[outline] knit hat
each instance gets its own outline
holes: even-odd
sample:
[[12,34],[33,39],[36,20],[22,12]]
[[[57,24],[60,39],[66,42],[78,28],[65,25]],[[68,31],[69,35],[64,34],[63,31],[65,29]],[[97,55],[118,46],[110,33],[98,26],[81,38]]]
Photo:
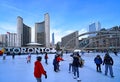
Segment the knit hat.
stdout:
[[38,56],[37,59],[39,61],[41,61],[42,57],[40,56]]

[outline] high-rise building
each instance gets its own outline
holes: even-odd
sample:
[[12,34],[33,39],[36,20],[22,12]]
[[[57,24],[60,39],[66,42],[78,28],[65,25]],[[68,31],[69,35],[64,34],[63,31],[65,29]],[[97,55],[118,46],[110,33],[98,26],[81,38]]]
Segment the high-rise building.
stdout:
[[5,34],[1,34],[0,37],[0,47],[7,47],[7,35]]
[[44,16],[44,21],[42,22],[35,23],[35,42],[38,43],[42,44],[44,47],[50,47],[50,18],[48,13],[47,12]]
[[22,47],[22,46],[26,46],[26,44],[31,42],[31,28],[23,23],[23,19],[19,16],[17,18],[17,46]]
[[54,47],[55,41],[54,37],[54,33],[52,33],[52,47]]
[[17,45],[17,35],[18,34],[14,33],[7,32],[7,38],[6,36],[7,40],[7,46],[10,47],[16,47]]
[[[89,32],[99,31],[101,28],[101,26],[100,22],[96,22],[89,25]],[[90,34],[89,37],[92,37],[96,35],[97,34]]]

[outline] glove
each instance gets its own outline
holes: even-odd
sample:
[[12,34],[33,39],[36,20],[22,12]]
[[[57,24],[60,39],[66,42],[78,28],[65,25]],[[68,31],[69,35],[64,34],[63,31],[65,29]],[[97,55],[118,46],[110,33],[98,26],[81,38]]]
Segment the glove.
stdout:
[[45,71],[44,71],[45,73],[47,72]]
[[47,74],[45,74],[45,79],[47,79]]

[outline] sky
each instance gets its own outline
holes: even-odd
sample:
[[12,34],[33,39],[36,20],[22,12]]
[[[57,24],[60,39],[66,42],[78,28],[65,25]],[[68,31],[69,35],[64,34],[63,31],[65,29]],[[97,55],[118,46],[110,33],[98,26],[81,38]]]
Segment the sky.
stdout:
[[[11,32],[11,33],[15,32],[16,34],[17,26],[17,16],[21,16],[23,18],[23,22],[27,25],[31,27],[32,27],[32,33],[34,33],[34,29],[35,25],[36,22],[40,22],[44,21],[44,15],[45,13],[49,13],[50,19],[50,36],[52,36],[53,31],[55,35],[55,43],[59,41],[61,41],[61,37],[63,37],[73,32],[78,30],[79,32],[79,34],[84,33],[88,31],[88,27],[91,23],[100,21],[102,28],[110,28],[114,26],[119,26],[120,24],[119,22],[120,20],[119,16],[120,12],[120,4],[119,6],[120,0],[0,0],[0,34],[6,33],[7,32]],[[32,41],[34,41],[34,37],[32,37]],[[31,35],[34,36],[34,34]]]

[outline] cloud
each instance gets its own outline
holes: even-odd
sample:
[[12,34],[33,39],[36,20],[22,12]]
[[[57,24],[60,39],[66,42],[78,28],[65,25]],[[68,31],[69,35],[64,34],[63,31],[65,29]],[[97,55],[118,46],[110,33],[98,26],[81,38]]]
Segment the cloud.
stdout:
[[0,30],[1,34],[3,34],[7,32],[9,32],[14,33],[12,32],[16,33],[17,28],[15,27],[17,26],[13,24],[3,23],[1,24],[0,25]]
[[23,11],[21,9],[16,7],[9,4],[4,3],[0,5],[5,8],[10,9],[17,11]]
[[[51,35],[52,37],[52,33],[54,33],[55,41],[55,43],[60,42],[61,42],[61,38],[71,33],[77,31],[75,30],[69,30],[57,29],[51,29],[51,33],[49,34],[51,34],[50,38],[52,38]],[[84,28],[80,30],[79,31],[79,35],[83,33],[87,32],[87,30],[88,29]],[[83,36],[78,39],[80,39],[85,37],[87,36]]]
[[17,13],[15,14],[19,13],[18,14],[22,13],[23,15],[23,13],[27,15],[35,17],[39,17],[39,16],[27,10],[25,10],[15,6],[14,7],[12,3],[11,5],[8,1],[8,3],[3,3],[0,5],[2,9],[3,8],[7,8],[6,9],[10,11],[8,12]]
[[[82,28],[84,29],[79,30],[79,35],[84,33],[88,32],[86,28]],[[85,35],[80,37],[79,36],[79,40],[88,36],[89,35]]]

